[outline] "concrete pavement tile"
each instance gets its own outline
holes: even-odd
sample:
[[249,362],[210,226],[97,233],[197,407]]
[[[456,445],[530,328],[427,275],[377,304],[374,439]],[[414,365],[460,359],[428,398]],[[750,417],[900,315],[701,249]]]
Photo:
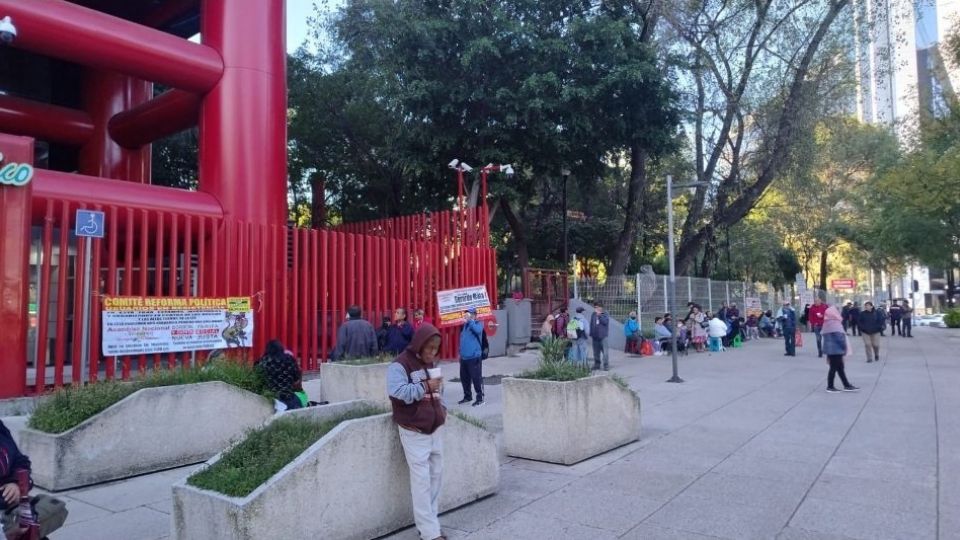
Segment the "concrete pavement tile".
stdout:
[[174,481],[170,476],[159,474],[153,474],[88,488],[65,492],[70,497],[116,513],[171,498],[172,492],[171,487]]
[[830,460],[824,470],[824,474],[872,479],[888,482],[897,483],[905,482],[923,485],[930,487],[936,487],[937,471],[936,467],[925,467],[862,457],[836,455]]
[[487,527],[468,536],[468,540],[502,540],[507,538],[530,539],[575,540],[611,540],[617,537],[614,533],[601,529],[586,526],[553,517],[543,516],[519,511]]
[[500,471],[499,493],[507,493],[520,498],[527,498],[533,500],[558,490],[576,479],[575,476],[537,471],[509,465],[502,465]]
[[643,523],[725,538],[742,539],[764,539],[773,538],[782,528],[789,517],[792,509],[775,510],[770,508],[737,504],[733,501],[712,499],[706,500],[685,494],[681,494],[649,518]]
[[66,505],[68,511],[68,515],[65,524],[68,525],[102,517],[113,514],[104,509],[91,505],[79,500],[67,496],[55,495],[53,496],[62,500]]
[[170,519],[169,515],[145,507],[141,507],[118,513],[65,526],[53,534],[54,540],[80,540],[103,539],[143,540],[155,540],[169,535]]
[[577,491],[581,489],[591,490],[608,491],[664,502],[681,492],[697,478],[698,474],[678,472],[651,471],[643,468],[639,469],[628,463],[616,463],[586,477],[582,478],[566,487],[568,491]]
[[890,482],[882,480],[823,474],[810,490],[809,496],[815,498],[854,502],[893,510],[931,514],[937,514],[937,491],[935,487],[905,482]]
[[146,505],[147,507],[157,511],[162,512],[168,514],[172,514],[172,498],[156,502]]
[[640,524],[619,538],[623,540],[706,540],[720,538],[691,532],[644,524]]
[[501,490],[499,493],[443,514],[440,519],[442,525],[449,526],[463,531],[472,532],[478,531],[498,520],[512,514],[530,503],[531,499],[515,495]]
[[914,512],[902,512],[880,507],[857,504],[853,502],[838,501],[807,497],[790,523],[790,526],[808,530],[844,535],[853,538],[868,540],[902,539],[927,540],[936,538],[936,515]]
[[815,444],[801,444],[777,440],[760,435],[737,450],[736,454],[756,456],[771,459],[787,460],[822,465],[829,459],[835,450],[835,446]]
[[639,450],[641,445],[635,442],[617,448],[570,466],[520,459],[514,462],[513,466],[544,472],[577,476],[584,476]]
[[[415,526],[411,526],[384,537],[380,540],[420,540],[420,536]],[[458,539],[462,539],[467,537],[469,533],[456,529],[448,527],[441,522],[441,531],[449,540]]]
[[744,505],[784,509],[788,508],[792,510],[797,506],[809,488],[809,484],[765,479],[753,477],[713,473],[702,476],[682,493],[687,496],[710,500],[727,501]]
[[787,481],[799,483],[812,484],[822,469],[819,465],[794,461],[771,459],[754,456],[735,454],[713,469],[715,473],[754,477],[778,481]]
[[807,530],[794,527],[786,527],[776,538],[779,540],[850,540],[850,537],[843,536],[835,534]]
[[565,520],[587,526],[623,534],[661,507],[664,501],[650,499],[608,488],[578,485],[580,482],[570,485],[557,492],[538,500],[523,508],[523,513]]

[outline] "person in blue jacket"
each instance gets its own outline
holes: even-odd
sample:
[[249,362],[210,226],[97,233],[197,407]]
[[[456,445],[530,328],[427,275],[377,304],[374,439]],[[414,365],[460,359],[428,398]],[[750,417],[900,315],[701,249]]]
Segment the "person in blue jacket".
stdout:
[[626,339],[626,343],[625,352],[629,354],[640,354],[640,346],[641,342],[640,329],[640,325],[635,311],[631,311],[627,319],[624,324],[624,331]]
[[463,389],[463,398],[457,404],[464,404],[469,402],[473,399],[471,393],[471,382],[477,398],[473,403],[473,407],[482,405],[484,401],[482,371],[482,348],[483,324],[476,319],[476,308],[469,308],[464,316],[464,323],[460,338],[460,376]]
[[410,343],[414,333],[413,327],[407,320],[407,312],[405,308],[399,308],[395,310],[394,321],[387,329],[386,341],[384,349],[385,352],[393,355],[397,355],[407,348]]

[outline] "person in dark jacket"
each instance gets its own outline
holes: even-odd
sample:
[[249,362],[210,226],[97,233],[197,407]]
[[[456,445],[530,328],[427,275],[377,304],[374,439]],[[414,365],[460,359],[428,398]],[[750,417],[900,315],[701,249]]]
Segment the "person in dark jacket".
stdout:
[[[9,429],[0,420],[0,525],[5,539],[14,540],[29,538],[32,527],[36,537],[45,537],[61,526],[65,520],[68,512],[62,501],[45,494],[30,497],[30,516],[21,516],[21,502],[28,493],[23,493],[32,487],[30,459],[20,451]],[[24,526],[25,520],[30,523]]]
[[457,404],[464,404],[472,401],[471,390],[471,382],[476,395],[476,400],[472,406],[481,406],[484,402],[482,371],[482,357],[483,353],[482,342],[484,329],[482,323],[476,319],[476,308],[469,308],[464,315],[464,323],[460,338],[460,376],[463,389],[463,398]]
[[858,302],[854,302],[849,311],[849,326],[852,332],[852,335],[855,336],[859,335],[859,318],[861,311],[861,309]]
[[605,372],[609,370],[609,350],[608,346],[609,324],[609,318],[608,314],[604,312],[603,306],[599,303],[594,303],[594,312],[591,316],[589,334],[593,342],[594,362],[593,369],[598,370],[602,368]]
[[254,363],[254,368],[258,370],[264,377],[270,390],[275,394],[276,400],[284,404],[287,410],[302,408],[303,404],[295,393],[302,383],[302,373],[296,360],[291,354],[287,353],[282,343],[275,339],[268,342],[263,356]]
[[857,324],[865,345],[865,352],[868,363],[880,360],[879,359],[880,335],[885,324],[885,317],[880,311],[875,309],[873,303],[868,301],[864,303],[863,311],[859,315]]
[[555,318],[553,324],[553,336],[556,338],[566,338],[566,327],[570,319],[567,306],[562,306]]
[[901,321],[902,319],[902,308],[895,299],[889,309],[889,316],[891,327],[891,335],[895,336],[898,335],[902,335]]
[[785,346],[785,356],[796,356],[796,345],[795,340],[797,319],[796,314],[789,301],[786,301],[778,312],[777,320],[780,324],[783,334]]
[[850,325],[850,312],[852,305],[852,303],[848,301],[843,307],[841,313],[842,321],[842,325],[846,334],[848,330]]
[[443,538],[439,521],[439,503],[442,480],[443,442],[442,429],[447,413],[442,398],[442,377],[439,373],[440,369],[435,362],[438,356],[441,344],[441,334],[432,324],[424,323],[417,330],[408,346],[391,362],[387,372],[387,392],[391,403],[393,420],[397,424],[401,443],[408,466],[415,524],[422,539],[437,540]]
[[914,311],[907,300],[904,300],[901,309],[901,331],[900,336],[912,338],[912,317]]
[[386,343],[384,349],[385,352],[396,355],[403,351],[410,344],[414,331],[413,327],[407,320],[407,311],[403,308],[399,308],[395,311],[393,324],[387,329]]
[[348,320],[343,323],[338,330],[336,347],[332,355],[332,360],[344,360],[354,358],[363,358],[376,356],[378,349],[377,335],[372,325],[367,321],[361,318],[362,312],[359,306],[354,305],[348,308]]

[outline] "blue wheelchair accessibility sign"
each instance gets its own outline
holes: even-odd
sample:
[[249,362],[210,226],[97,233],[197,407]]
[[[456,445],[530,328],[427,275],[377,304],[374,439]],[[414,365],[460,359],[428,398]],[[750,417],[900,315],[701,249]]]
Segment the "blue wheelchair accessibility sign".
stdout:
[[105,230],[105,213],[101,211],[94,211],[77,209],[75,231],[76,236],[80,237],[103,238]]

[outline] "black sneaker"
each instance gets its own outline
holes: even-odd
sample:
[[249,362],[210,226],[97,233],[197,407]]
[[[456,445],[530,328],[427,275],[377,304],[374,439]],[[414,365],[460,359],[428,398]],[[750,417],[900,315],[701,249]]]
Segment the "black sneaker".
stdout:
[[872,361],[874,360],[869,359],[865,362],[870,363],[874,362]]
[[609,371],[609,368],[610,367],[606,366],[601,369],[604,371]]
[[879,362],[880,361],[879,357],[876,357],[874,361],[877,362]]
[[843,391],[848,392],[857,392],[861,389],[858,387],[850,385],[852,386],[843,387]]
[[601,366],[599,365],[593,365],[591,369],[593,371],[595,371],[600,370]]
[[825,390],[829,393],[839,393],[842,391],[835,388],[828,388]]
[[464,397],[462,400],[458,401],[458,404],[463,404],[468,403],[472,401],[472,398],[470,397]]
[[475,407],[480,406],[484,404],[484,400],[480,398],[477,399],[477,400],[473,402],[472,406]]

